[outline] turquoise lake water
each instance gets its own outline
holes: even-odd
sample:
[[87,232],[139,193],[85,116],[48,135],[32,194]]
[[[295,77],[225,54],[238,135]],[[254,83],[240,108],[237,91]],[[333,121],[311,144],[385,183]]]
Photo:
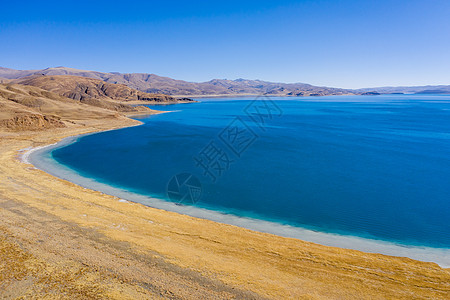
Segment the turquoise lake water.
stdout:
[[142,118],[143,126],[110,131],[83,137],[76,142],[52,152],[53,159],[88,177],[141,194],[226,213],[287,224],[324,232],[353,235],[403,244],[450,248],[450,95],[385,95],[381,96],[351,96],[299,98],[261,98],[256,102],[249,98],[235,99],[202,99],[200,103],[151,107],[173,112]]

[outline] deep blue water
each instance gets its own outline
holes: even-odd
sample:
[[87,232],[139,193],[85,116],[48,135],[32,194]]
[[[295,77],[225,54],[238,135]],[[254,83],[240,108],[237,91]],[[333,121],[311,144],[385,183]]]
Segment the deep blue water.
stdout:
[[[192,173],[202,184],[202,197],[194,205],[187,197],[182,203],[219,211],[295,225],[319,231],[348,234],[408,244],[450,248],[450,96],[391,95],[387,96],[366,96],[306,98],[275,98],[274,102],[245,100],[225,101],[209,99],[199,103],[174,105],[155,108],[174,112],[140,119],[145,125],[82,137],[77,143],[52,151],[55,159],[82,174],[136,192],[167,200],[167,186],[173,176],[180,173]],[[198,161],[208,168],[203,169]]]

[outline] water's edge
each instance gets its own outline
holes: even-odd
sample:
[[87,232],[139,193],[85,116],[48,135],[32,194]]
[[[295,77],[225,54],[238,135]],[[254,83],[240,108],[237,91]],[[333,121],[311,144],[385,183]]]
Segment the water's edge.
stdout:
[[129,201],[164,210],[213,221],[241,227],[256,231],[268,233],[284,237],[294,238],[323,245],[357,250],[366,252],[405,257],[428,262],[434,262],[445,268],[450,268],[450,249],[423,247],[397,244],[390,242],[370,239],[347,235],[343,235],[321,232],[267,221],[237,216],[191,206],[180,206],[170,202],[135,193],[116,187],[102,183],[94,179],[83,176],[70,168],[55,161],[50,155],[53,150],[64,147],[76,142],[82,136],[101,133],[97,132],[65,138],[54,144],[25,150],[21,157],[22,161],[33,165],[37,168],[51,175],[74,183],[85,188],[97,191]]

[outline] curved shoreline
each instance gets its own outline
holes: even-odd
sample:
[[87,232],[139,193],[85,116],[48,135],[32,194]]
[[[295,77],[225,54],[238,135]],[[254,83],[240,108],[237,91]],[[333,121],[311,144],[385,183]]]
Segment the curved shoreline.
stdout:
[[56,143],[30,149],[25,149],[21,156],[22,162],[32,164],[37,168],[54,176],[71,182],[83,187],[121,198],[119,201],[129,201],[160,209],[207,220],[236,226],[260,232],[269,233],[274,235],[302,240],[328,246],[357,250],[370,253],[378,253],[386,255],[405,257],[428,262],[434,262],[445,268],[450,268],[450,249],[413,246],[392,243],[387,241],[375,240],[354,236],[319,232],[311,230],[262,220],[247,218],[191,206],[179,206],[163,200],[142,195],[109,185],[81,175],[69,168],[56,162],[49,155],[52,150],[63,147],[77,141],[80,137],[101,132],[95,132],[65,138]]

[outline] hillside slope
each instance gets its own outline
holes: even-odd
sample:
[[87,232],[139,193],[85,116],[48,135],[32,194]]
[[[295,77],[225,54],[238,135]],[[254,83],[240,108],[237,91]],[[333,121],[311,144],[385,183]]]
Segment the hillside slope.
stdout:
[[144,106],[133,107],[128,105],[102,101],[103,103],[86,103],[65,97],[49,91],[36,87],[17,84],[0,84],[0,128],[13,131],[34,130],[40,130],[52,128],[65,127],[75,124],[82,124],[87,120],[93,120],[114,119],[123,118],[123,114],[151,114],[156,112]]
[[[139,91],[122,84],[110,84],[98,79],[75,76],[63,75],[52,76],[38,75],[33,75],[27,77],[10,81],[13,83],[35,86],[75,100],[84,101],[89,101],[93,99],[100,100],[111,100],[123,102],[134,101],[146,101],[160,103],[177,103],[181,100],[167,95],[159,94],[152,94]],[[182,101],[192,101],[189,99],[183,98]]]

